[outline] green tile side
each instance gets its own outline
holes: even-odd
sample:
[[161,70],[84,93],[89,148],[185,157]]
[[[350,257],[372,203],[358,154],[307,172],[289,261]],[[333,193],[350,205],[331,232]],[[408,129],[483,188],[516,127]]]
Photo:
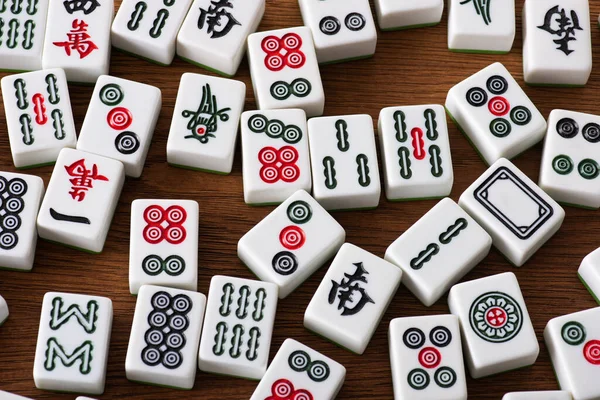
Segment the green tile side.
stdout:
[[16,268],[12,268],[1,266],[0,265],[0,270],[10,271],[23,272],[27,273],[32,272],[32,270],[33,268],[29,270],[22,269]]
[[120,52],[131,56],[151,63],[160,66],[165,67],[167,67],[171,64],[164,64],[152,59],[148,58],[142,56],[126,50],[113,46],[113,48]]
[[417,201],[439,200],[449,196],[448,195],[444,196],[440,196],[424,197],[406,198],[394,199],[387,198],[388,201],[392,203],[398,203],[416,201]]
[[579,279],[590,294],[598,304],[600,304],[600,300],[597,296],[592,290],[591,288],[579,273],[578,272],[578,277]]
[[484,50],[462,49],[457,49],[449,48],[449,51],[454,53],[473,54],[481,54],[498,55],[502,55],[510,53],[510,51],[500,51]]
[[577,208],[581,209],[595,211],[599,209],[597,208],[591,207],[572,203],[564,202],[557,202],[562,206]]
[[145,385],[156,387],[166,388],[170,389],[185,390],[192,390],[193,388],[190,389],[177,387],[175,386],[164,385],[147,382],[134,380],[129,379],[130,382],[132,382]]
[[476,380],[484,379],[498,376],[506,373],[523,370],[532,366],[536,363],[535,362],[531,364],[530,364],[520,367],[504,371],[496,373],[491,375],[487,375],[483,377],[477,378],[473,378],[472,376],[470,377]]
[[190,59],[177,55],[177,57],[186,62],[198,67],[202,68],[219,75],[228,78],[233,78],[234,76],[207,66],[203,64],[199,63],[196,62]]
[[56,161],[51,161],[51,162],[36,164],[26,166],[18,167],[14,167],[18,170],[26,170],[43,167],[50,166],[52,166],[56,164]]
[[406,30],[410,29],[414,29],[430,27],[436,26],[440,24],[440,22],[436,22],[432,23],[418,24],[414,25],[404,26],[389,28],[384,29],[380,28],[381,32],[390,32]]
[[90,250],[85,249],[70,245],[65,244],[60,242],[47,239],[43,238],[40,238],[43,240],[50,243],[62,246],[68,248],[84,252],[93,255],[97,255],[102,253],[100,252],[94,252]]
[[200,172],[210,173],[225,176],[230,175],[230,173],[206,169],[198,168],[193,167],[179,164],[171,163],[167,164],[171,166],[177,168],[189,170]]
[[337,64],[347,62],[362,60],[368,59],[373,57],[374,55],[375,54],[371,54],[367,55],[361,56],[346,58],[347,59],[334,60],[321,63],[319,63],[320,66],[324,66]]
[[536,87],[563,88],[582,88],[586,86],[587,85],[583,85],[563,84],[553,84],[547,83],[549,84],[543,83],[530,83],[526,81],[525,82],[526,84],[531,87]]

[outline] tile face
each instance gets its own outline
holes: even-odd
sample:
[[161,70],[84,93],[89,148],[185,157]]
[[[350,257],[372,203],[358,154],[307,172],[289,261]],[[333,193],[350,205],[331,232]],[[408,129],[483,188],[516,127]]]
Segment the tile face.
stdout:
[[112,24],[111,31],[112,46],[163,65],[170,65],[175,55],[177,34],[190,7],[192,0],[168,0],[158,1],[124,0],[121,4],[118,12]]
[[307,308],[304,315],[304,326],[310,330],[333,341],[343,347],[357,354],[362,354],[365,350],[382,317],[393,298],[400,283],[402,272],[398,267],[356,246],[346,243],[341,248],[318,288]]
[[578,276],[595,300],[600,304],[600,249],[596,249],[596,250],[587,255],[583,260],[578,270]]
[[598,371],[600,364],[600,327],[598,323],[600,316],[600,307],[555,318],[549,321],[544,331],[544,338],[560,388],[573,394],[573,400],[592,400],[600,397],[600,383],[597,378]]
[[181,389],[193,389],[196,372],[196,354],[200,337],[207,297],[200,293],[157,286],[143,285],[138,294],[125,365],[127,379],[132,381]]
[[102,394],[104,390],[107,363],[113,316],[112,300],[104,297],[52,292],[44,295],[33,373],[35,384],[38,389],[66,392],[76,392],[88,394]]
[[374,208],[378,207],[381,190],[373,126],[373,121],[369,115],[349,115],[344,116],[313,118],[308,122],[312,172],[314,177],[313,188],[313,196],[326,210]]
[[377,41],[377,34],[373,18],[368,0],[330,0],[326,1],[316,0],[298,0],[304,24],[312,30],[317,58],[319,63],[339,62],[339,61],[370,57],[375,53]]
[[43,238],[94,253],[98,253],[102,251],[112,219],[124,182],[124,168],[121,162],[73,149],[64,149],[60,154],[48,185],[47,192],[42,202],[37,220],[37,224],[39,236]]
[[277,304],[277,286],[273,284],[264,282],[216,275],[211,280],[205,323],[200,344],[198,364],[201,371],[258,380],[262,378],[266,371]]
[[114,0],[49,0],[48,21],[43,50],[42,65],[43,69],[56,68],[61,68],[65,70],[67,78],[70,82],[87,83],[94,83],[100,75],[108,74],[111,47],[110,36],[110,28],[114,12]]
[[[450,116],[473,144],[486,163],[491,165],[500,158],[514,158],[541,140],[544,136],[546,129],[546,122],[544,118],[507,70],[502,64],[496,62],[451,88],[447,97],[445,107]],[[471,3],[460,6],[464,7]]]
[[255,97],[260,110],[277,109],[300,108],[304,110],[309,118],[323,114],[325,98],[311,31],[306,26],[251,34],[248,38],[248,56]]
[[550,114],[548,121],[548,130],[545,141],[539,180],[540,187],[558,202],[592,208],[600,208],[600,166],[595,159],[600,147],[600,116],[563,110],[553,110]]
[[25,397],[14,394],[4,391],[0,390],[0,400],[30,400],[30,399]]
[[539,353],[539,346],[516,276],[512,273],[504,273],[455,285],[450,291],[448,302],[451,313],[459,317],[465,352],[465,359],[471,376],[475,379],[531,365],[535,362]]
[[494,246],[507,257],[510,262],[518,267],[523,265],[534,253],[556,233],[562,224],[566,213],[561,207],[522,172],[508,160],[502,159],[494,164],[463,193],[459,200],[459,205],[477,221],[492,237]]
[[177,54],[188,61],[227,76],[234,76],[246,51],[246,40],[249,35],[255,32],[262,19],[265,9],[265,0],[246,1],[240,0],[219,1],[209,0],[195,0],[177,36]]
[[309,399],[334,399],[343,385],[346,373],[345,367],[331,359],[292,339],[287,339],[281,346],[265,375],[260,382],[250,400],[281,400],[296,399],[300,400]]
[[305,191],[298,191],[272,212],[240,239],[238,243],[238,256],[251,271],[262,280],[276,284],[279,289],[279,298],[285,298],[335,254],[343,243],[345,238],[345,232],[343,227]]
[[49,0],[39,0],[27,1],[22,0],[9,2],[5,0],[0,7],[0,20],[5,26],[0,35],[0,70],[21,71],[30,71],[42,69],[42,54],[44,38],[46,27]]
[[515,0],[496,1],[466,0],[449,0],[448,33],[448,49],[458,51],[506,53],[511,50],[514,40],[516,28]]
[[243,110],[246,93],[246,87],[243,82],[197,74],[185,73],[181,79],[167,143],[167,161],[173,165],[225,174],[231,173],[233,163],[239,122]]
[[97,82],[80,133],[77,149],[111,158],[120,161],[124,164],[126,176],[137,177],[141,175],[157,122],[162,103],[161,91],[156,87],[132,81],[104,75],[100,77]]
[[11,150],[14,165],[18,168],[31,167],[55,162],[61,149],[67,147],[75,148],[77,139],[65,73],[61,68],[6,76],[1,81],[2,93]]
[[523,58],[524,80],[530,84],[569,85],[578,86],[587,84],[592,68],[592,55],[590,14],[588,0],[538,0],[536,1],[526,1],[523,10]]
[[415,28],[425,26],[436,25],[441,21],[444,4],[444,0],[422,0],[418,2],[409,1],[381,0],[374,0],[374,3],[379,26],[381,30],[389,30]]
[[283,110],[249,111],[243,113],[241,119],[242,156],[244,199],[247,204],[277,204],[282,202],[298,190],[310,191],[312,187],[312,181],[310,169],[310,160],[306,120],[306,115],[302,109]]
[[440,105],[425,105],[421,106],[391,107],[382,109],[379,116],[378,128],[383,160],[386,195],[389,200],[399,200],[432,198],[448,196],[451,191],[454,179],[446,119],[444,108]]
[[426,400],[430,399],[443,400],[467,400],[466,378],[463,361],[458,318],[452,315],[438,315],[421,317],[397,318],[391,321],[388,334],[395,399]]
[[33,266],[37,241],[37,234],[36,221],[39,209],[44,193],[44,185],[42,179],[37,176],[4,172],[0,172],[0,268],[30,271]]
[[481,226],[450,198],[446,198],[441,201],[389,246],[385,255],[386,260],[400,267],[404,273],[403,283],[425,306],[431,306],[459,280],[484,259],[488,254],[492,244],[492,239]]
[[507,393],[503,396],[502,400],[572,400],[571,394],[566,391],[532,391],[528,392],[517,392]]
[[7,303],[4,298],[0,295],[0,326],[6,322],[6,321],[9,316],[9,309]]
[[130,290],[132,294],[137,294],[141,286],[147,284],[185,289],[193,291],[197,291],[199,207],[197,201],[185,200],[143,200],[139,199],[132,202],[131,213],[129,274]]

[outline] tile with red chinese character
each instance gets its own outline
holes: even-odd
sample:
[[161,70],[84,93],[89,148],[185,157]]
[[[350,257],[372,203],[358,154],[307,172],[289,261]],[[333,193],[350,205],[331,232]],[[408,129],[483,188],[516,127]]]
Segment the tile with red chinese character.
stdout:
[[283,343],[270,365],[267,371],[249,400],[334,400],[342,387],[345,379],[346,371],[345,367],[328,357],[292,339],[287,339]]
[[120,78],[105,75],[98,78],[80,133],[77,149],[111,158],[120,161],[124,164],[126,176],[137,177],[141,176],[154,131],[159,115],[162,103],[161,91],[156,87]]
[[279,204],[300,189],[310,192],[312,185],[307,130],[306,115],[304,111],[300,109],[249,111],[242,114],[241,121],[242,155],[244,198],[247,204],[261,205],[268,204]]
[[171,287],[197,291],[199,208],[197,201],[187,200],[171,200],[139,199],[132,202],[131,209],[129,276],[130,290],[133,295],[137,294],[141,286],[147,284]]
[[37,221],[38,233],[41,238],[93,253],[101,253],[107,236],[123,185],[125,176],[123,164],[119,161],[73,149],[64,149],[60,153],[48,185],[46,194],[41,206]]
[[114,11],[114,0],[49,0],[48,19],[47,27],[43,50],[42,65],[44,69],[53,68],[64,68],[69,82],[86,83],[94,83],[100,75],[108,74],[109,66],[111,45],[110,38],[110,29]]

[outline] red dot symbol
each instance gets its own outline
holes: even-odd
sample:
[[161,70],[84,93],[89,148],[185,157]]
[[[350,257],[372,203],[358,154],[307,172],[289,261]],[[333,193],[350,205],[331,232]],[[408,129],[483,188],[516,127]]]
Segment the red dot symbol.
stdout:
[[487,324],[495,328],[499,328],[504,326],[507,322],[507,313],[501,308],[497,307],[493,307],[487,311],[485,317]]
[[295,226],[288,226],[281,231],[279,236],[280,242],[286,249],[291,250],[296,250],[300,248],[304,245],[305,241],[305,234],[303,230],[299,227]]
[[440,352],[436,348],[430,347],[424,347],[419,353],[418,359],[420,364],[424,367],[429,369],[438,367],[441,362],[442,358]]
[[200,127],[197,129],[197,133],[200,135],[204,135],[206,131],[207,130],[203,127]]
[[585,344],[583,351],[584,356],[586,360],[590,363],[594,365],[600,365],[600,340],[591,340]]
[[496,116],[503,116],[507,114],[510,110],[510,104],[506,98],[499,96],[491,98],[488,104],[489,111]]

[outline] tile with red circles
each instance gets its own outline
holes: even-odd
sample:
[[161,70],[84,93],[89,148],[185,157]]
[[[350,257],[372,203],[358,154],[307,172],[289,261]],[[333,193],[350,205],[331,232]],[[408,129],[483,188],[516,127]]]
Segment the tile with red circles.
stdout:
[[592,399],[600,398],[600,382],[598,378],[600,371],[600,307],[595,308],[555,318],[549,321],[544,332],[544,337],[559,384],[562,390],[570,392],[575,400]]
[[292,339],[287,339],[283,343],[269,367],[250,399],[251,400],[331,400],[335,399],[345,380],[346,370],[344,366],[331,359]]
[[463,360],[459,323],[458,318],[453,315],[438,315],[432,316],[397,318],[391,321],[388,334],[390,351],[390,356],[395,399],[423,400],[427,399],[446,400],[467,400],[466,378]]
[[187,200],[171,200],[139,199],[132,202],[131,212],[130,246],[129,265],[129,276],[130,290],[133,295],[137,294],[141,286],[147,284],[164,286],[196,291],[197,286],[198,253],[199,207],[197,201]]
[[305,26],[285,29],[261,32],[248,35],[248,56],[253,86],[259,110],[274,109],[302,108],[309,117],[323,115],[325,98],[312,34],[310,29]]
[[120,161],[124,164],[126,176],[137,177],[141,175],[161,108],[162,100],[161,91],[156,87],[103,74],[97,81],[80,133],[77,149],[100,155]]
[[305,112],[300,109],[291,109],[287,110],[274,110],[250,111],[243,113],[241,118],[242,158],[244,197],[246,203],[255,205],[278,204],[282,202],[298,190],[302,189],[310,192],[312,185],[306,118]]
[[546,120],[502,63],[494,63],[452,87],[448,93],[445,104],[446,110],[450,116],[472,143],[485,162],[490,165],[501,158],[511,159],[533,146],[543,138],[546,131]]

